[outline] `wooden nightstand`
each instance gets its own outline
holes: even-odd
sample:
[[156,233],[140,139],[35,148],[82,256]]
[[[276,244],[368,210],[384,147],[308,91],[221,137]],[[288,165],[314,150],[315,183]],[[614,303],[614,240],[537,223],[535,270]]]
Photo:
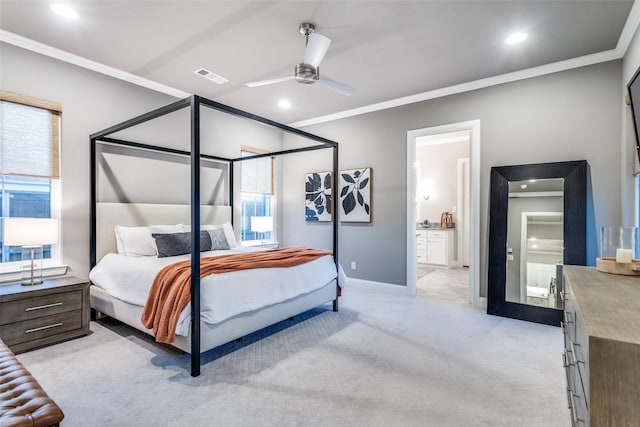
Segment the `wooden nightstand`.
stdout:
[[47,345],[84,335],[89,332],[90,309],[89,298],[89,282],[75,277],[67,276],[45,280],[42,284],[33,286],[23,286],[19,284],[0,285],[0,336],[5,343],[15,353],[23,352]]

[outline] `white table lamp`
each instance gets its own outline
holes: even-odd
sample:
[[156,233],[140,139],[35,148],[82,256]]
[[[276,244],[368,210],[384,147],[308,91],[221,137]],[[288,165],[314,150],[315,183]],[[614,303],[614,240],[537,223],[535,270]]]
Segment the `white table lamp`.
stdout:
[[251,231],[257,232],[261,234],[261,246],[263,246],[263,242],[264,234],[265,233],[273,231],[273,217],[269,216],[252,216],[250,220],[251,222]]
[[22,246],[22,285],[36,285],[42,283],[42,257],[43,245],[58,244],[58,220],[49,218],[4,218],[4,246]]

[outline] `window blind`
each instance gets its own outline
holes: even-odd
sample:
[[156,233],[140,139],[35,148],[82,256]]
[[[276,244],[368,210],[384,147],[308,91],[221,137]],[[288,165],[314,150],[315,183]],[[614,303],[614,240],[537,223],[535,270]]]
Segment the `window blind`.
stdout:
[[[241,184],[241,191],[245,193],[266,194],[273,194],[273,157],[264,157],[255,159],[245,160],[241,162],[242,179]],[[246,157],[260,153],[243,148],[242,156]]]
[[0,91],[0,174],[5,175],[16,175],[51,178],[59,178],[59,160],[60,108],[58,104],[24,96],[5,91]]

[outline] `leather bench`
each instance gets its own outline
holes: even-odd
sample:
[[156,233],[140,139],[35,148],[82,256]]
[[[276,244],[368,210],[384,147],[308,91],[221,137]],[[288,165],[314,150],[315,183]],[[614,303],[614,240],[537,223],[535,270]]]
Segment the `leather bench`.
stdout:
[[5,427],[41,427],[58,426],[65,416],[62,411],[53,400],[49,397],[30,373],[15,356],[11,350],[0,339],[0,426]]

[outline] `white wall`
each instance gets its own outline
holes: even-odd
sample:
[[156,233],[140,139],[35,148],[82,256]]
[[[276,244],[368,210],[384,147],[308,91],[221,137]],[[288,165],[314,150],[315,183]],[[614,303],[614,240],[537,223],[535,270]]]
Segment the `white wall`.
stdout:
[[[417,216],[419,221],[427,220],[433,223],[439,224],[441,213],[446,211],[452,213],[457,204],[457,177],[458,159],[469,158],[469,141],[464,141],[430,145],[424,145],[416,147],[416,160],[419,164],[420,177],[418,185],[423,187],[421,193],[425,191],[429,192],[429,199],[425,200],[422,194],[418,194]],[[460,223],[457,213],[453,213],[453,222]]]

